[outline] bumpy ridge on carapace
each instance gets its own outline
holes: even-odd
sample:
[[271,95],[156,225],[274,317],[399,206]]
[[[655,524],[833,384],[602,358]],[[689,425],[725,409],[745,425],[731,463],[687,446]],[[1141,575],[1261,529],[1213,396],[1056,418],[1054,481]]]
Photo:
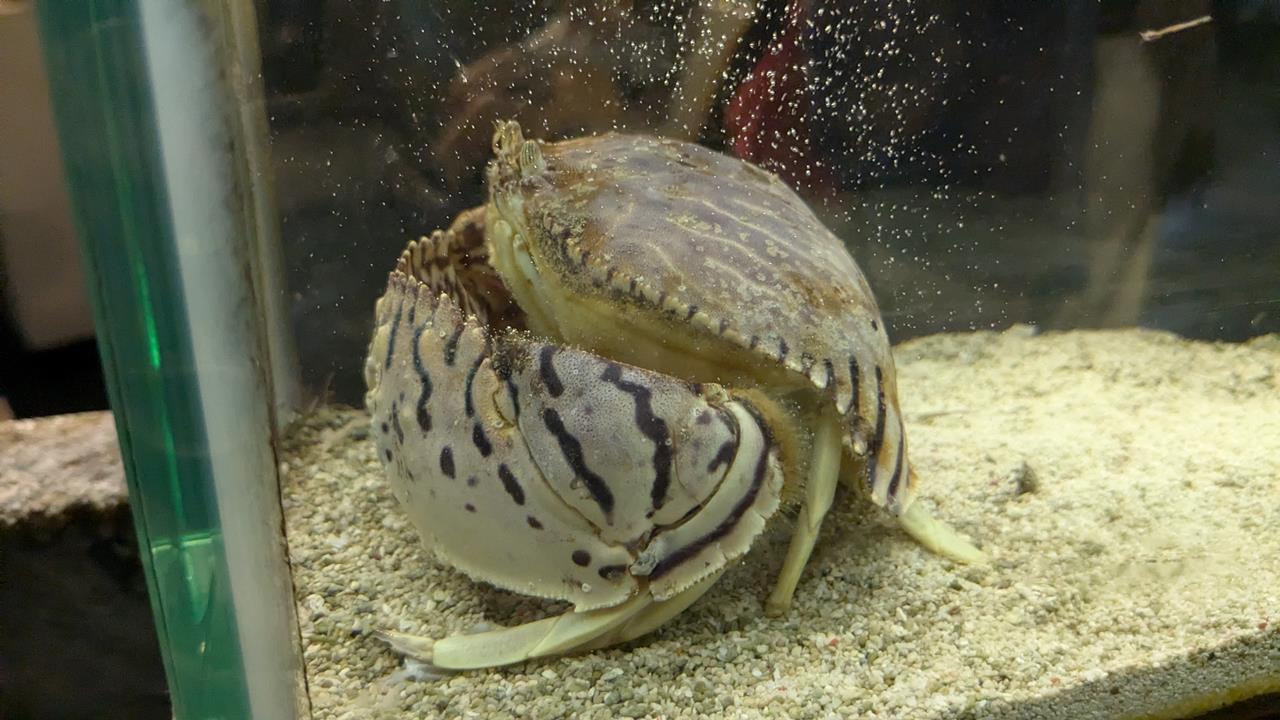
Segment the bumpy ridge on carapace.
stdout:
[[484,211],[481,207],[468,210],[459,215],[448,230],[437,230],[429,236],[410,243],[400,256],[395,271],[423,283],[437,293],[443,292],[449,294],[465,313],[475,316],[488,325],[499,328],[510,327],[518,329],[523,327],[521,312],[506,289],[500,276],[490,264],[484,234]]
[[565,260],[600,292],[626,297],[675,321],[726,340],[802,376],[832,399],[846,420],[846,444],[857,456],[868,456],[867,481],[874,501],[898,511],[912,495],[914,481],[906,460],[893,362],[885,329],[868,283],[841,241],[822,224],[800,197],[774,176],[740,160],[688,143],[644,136],[608,135],[539,145],[546,164],[545,183],[526,184],[526,210],[541,231],[558,240]]

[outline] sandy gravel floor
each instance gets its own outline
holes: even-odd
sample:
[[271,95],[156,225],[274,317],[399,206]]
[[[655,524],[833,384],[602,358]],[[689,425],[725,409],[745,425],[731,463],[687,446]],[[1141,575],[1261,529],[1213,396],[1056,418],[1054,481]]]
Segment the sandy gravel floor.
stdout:
[[627,647],[496,670],[425,679],[370,634],[381,627],[440,637],[487,622],[512,625],[560,609],[473,582],[427,556],[385,485],[359,410],[326,409],[296,427],[285,448],[284,508],[315,718],[471,717],[1014,718],[1076,719],[1185,714],[1280,684],[1280,336],[1241,345],[1194,343],[1145,330],[1037,335],[1018,327],[1008,332],[944,335],[918,339],[898,347],[899,384],[924,497],[938,515],[981,542],[993,558],[986,567],[959,567],[920,550],[887,518],[856,497],[839,497],[787,618],[765,618],[760,603],[782,559],[789,528],[783,519],[698,604],[658,632]]

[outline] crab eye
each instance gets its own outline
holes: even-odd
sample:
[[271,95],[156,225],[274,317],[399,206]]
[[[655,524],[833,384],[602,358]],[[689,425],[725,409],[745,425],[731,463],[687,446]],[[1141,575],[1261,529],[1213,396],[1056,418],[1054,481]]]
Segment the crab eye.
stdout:
[[524,142],[521,148],[519,156],[519,164],[522,175],[529,176],[543,172],[546,168],[544,160],[537,142],[530,140]]
[[516,150],[523,141],[523,135],[519,124],[514,121],[500,121],[497,126],[493,138],[493,151],[499,155],[506,155]]

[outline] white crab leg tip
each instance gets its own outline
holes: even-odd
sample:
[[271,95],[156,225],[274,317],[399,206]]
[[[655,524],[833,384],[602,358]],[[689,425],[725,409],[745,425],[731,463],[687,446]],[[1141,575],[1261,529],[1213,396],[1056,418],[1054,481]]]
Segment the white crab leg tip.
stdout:
[[980,564],[986,562],[987,556],[962,535],[945,523],[933,517],[920,502],[913,502],[899,515],[899,521],[906,532],[929,551],[963,564]]
[[429,664],[433,663],[435,639],[394,631],[386,631],[375,631],[375,636],[389,645],[392,649],[401,654]]

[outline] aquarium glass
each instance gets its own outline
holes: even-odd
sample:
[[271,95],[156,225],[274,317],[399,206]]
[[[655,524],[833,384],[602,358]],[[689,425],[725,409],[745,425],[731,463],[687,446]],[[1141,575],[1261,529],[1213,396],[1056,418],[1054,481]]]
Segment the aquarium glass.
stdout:
[[1237,702],[1273,708],[1280,680],[1275,588],[1280,586],[1280,129],[1280,9],[1258,0],[1072,3],[783,0],[602,0],[595,2],[149,2],[40,5],[63,142],[97,300],[98,325],[179,717],[676,717],[1034,717],[1052,707],[1078,717],[1189,717]]
[[248,708],[217,503],[214,499],[203,410],[196,396],[190,335],[176,263],[174,238],[145,63],[140,55],[141,29],[136,9],[116,3],[86,3],[74,6],[41,5],[42,29],[65,156],[92,294],[101,353],[129,482],[130,495],[175,714],[180,717],[246,717]]

